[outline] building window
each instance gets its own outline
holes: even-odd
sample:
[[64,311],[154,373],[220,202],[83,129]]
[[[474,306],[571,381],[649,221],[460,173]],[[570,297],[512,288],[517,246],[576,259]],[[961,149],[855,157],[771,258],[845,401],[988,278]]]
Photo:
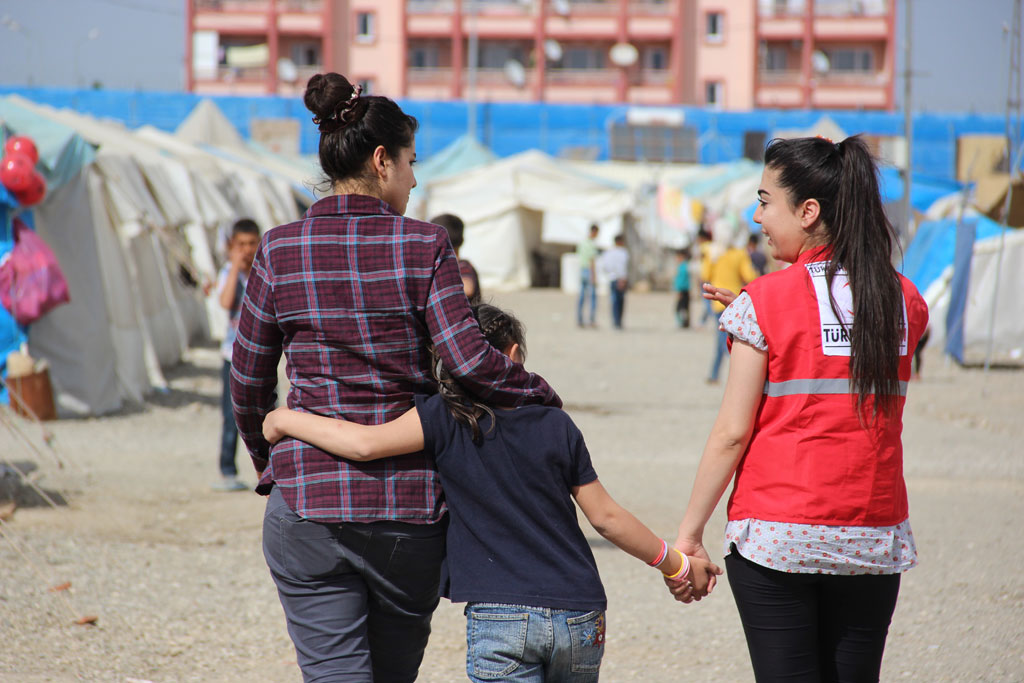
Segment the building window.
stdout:
[[356,41],[363,43],[373,42],[375,39],[375,13],[371,12],[356,12]]
[[479,67],[487,69],[501,69],[510,61],[514,60],[526,64],[528,51],[521,43],[497,41],[481,41],[479,49]]
[[705,105],[710,108],[719,108],[723,102],[723,93],[724,87],[722,81],[707,81],[705,84]]
[[874,55],[872,50],[867,48],[844,48],[827,51],[831,71],[842,72],[874,72]]
[[668,69],[668,50],[664,47],[650,47],[644,50],[643,57],[643,66],[645,70],[656,71],[660,71]]
[[596,47],[578,46],[565,48],[561,65],[561,68],[577,70],[604,69],[606,65],[605,49]]
[[765,49],[764,58],[764,69],[768,71],[785,71],[787,68],[787,59],[788,51],[786,47],[778,46],[770,46]]
[[706,15],[706,33],[705,37],[707,42],[716,43],[721,43],[724,39],[724,14],[721,12],[708,12]]
[[436,68],[439,64],[439,51],[436,45],[426,44],[428,45],[415,45],[410,47],[409,54],[409,66],[412,68]]
[[312,42],[302,42],[293,44],[290,51],[292,62],[297,66],[321,66],[321,47],[318,43]]

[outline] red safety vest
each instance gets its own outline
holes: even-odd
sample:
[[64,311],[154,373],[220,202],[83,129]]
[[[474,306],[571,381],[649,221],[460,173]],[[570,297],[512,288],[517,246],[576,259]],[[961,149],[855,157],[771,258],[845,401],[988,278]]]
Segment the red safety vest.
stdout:
[[[927,305],[911,282],[900,276],[908,326],[899,364],[901,395],[894,415],[871,420],[872,396],[866,398],[866,421],[860,422],[849,387],[849,344],[843,328],[829,306],[824,274],[829,251],[812,248],[787,269],[758,278],[746,287],[768,347],[767,381],[750,442],[738,468],[727,518],[831,525],[886,526],[902,523],[909,515],[902,465],[902,413],[913,353],[928,321]],[[845,273],[838,273],[833,284],[834,297],[847,325],[852,321],[852,301]]]

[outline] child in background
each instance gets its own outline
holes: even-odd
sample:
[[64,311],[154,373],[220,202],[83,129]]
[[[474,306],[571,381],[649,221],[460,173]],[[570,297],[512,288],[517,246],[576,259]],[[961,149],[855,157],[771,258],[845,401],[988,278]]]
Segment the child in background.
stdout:
[[229,314],[228,327],[221,347],[222,363],[222,429],[219,464],[222,479],[211,487],[218,491],[238,491],[248,489],[246,485],[237,479],[236,453],[238,432],[233,412],[229,387],[232,351],[237,332],[243,298],[248,276],[253,264],[260,237],[258,225],[250,219],[240,219],[233,225],[228,243],[228,262],[222,268],[218,276],[216,295],[220,304]]
[[480,303],[482,296],[477,271],[469,261],[460,258],[460,250],[464,240],[464,222],[457,215],[445,213],[431,218],[429,222],[442,227],[446,230],[458,261],[460,274],[465,292],[471,304]]
[[690,301],[690,287],[691,279],[689,267],[689,263],[691,256],[690,250],[686,248],[677,251],[677,270],[674,282],[673,289],[677,292],[676,313],[677,325],[681,328],[688,328],[690,324],[690,315],[689,311]]
[[[297,438],[342,457],[363,461],[423,450],[434,455],[451,516],[447,536],[447,574],[442,577],[442,593],[454,602],[467,602],[467,674],[472,681],[508,679],[539,681],[596,681],[604,649],[606,600],[594,557],[578,524],[573,498],[598,532],[621,549],[659,569],[693,599],[706,595],[709,578],[722,572],[715,564],[674,551],[611,497],[598,480],[581,433],[563,410],[537,405],[497,411],[468,397],[435,358],[433,366],[440,394],[415,397],[415,407],[389,424],[368,426],[280,408],[267,415],[263,434],[272,444],[286,437]],[[485,338],[515,361],[522,362],[526,350],[521,322],[495,307],[484,304],[473,308]]]

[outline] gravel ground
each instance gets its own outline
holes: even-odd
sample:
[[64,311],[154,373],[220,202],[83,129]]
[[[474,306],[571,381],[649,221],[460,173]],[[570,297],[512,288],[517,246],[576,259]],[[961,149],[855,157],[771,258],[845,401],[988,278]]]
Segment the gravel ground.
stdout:
[[[217,477],[219,362],[215,347],[192,349],[187,362],[169,371],[171,391],[113,417],[52,423],[63,469],[48,454],[35,454],[8,430],[0,428],[0,458],[36,466],[35,481],[66,499],[66,506],[20,507],[0,529],[0,681],[296,681],[300,679],[279,603],[259,550],[263,500],[252,493],[215,493],[209,487]],[[921,565],[905,575],[882,669],[883,681],[1022,681],[1024,674],[1024,579],[1010,568],[1024,564],[1024,547],[1016,527],[1024,517],[1024,373],[1006,370],[966,370],[946,364],[936,349],[928,350],[924,380],[912,385],[905,417],[906,470]],[[495,296],[495,303],[515,311],[527,323],[531,366],[555,385],[585,436],[602,480],[616,498],[663,536],[674,538],[705,438],[720,402],[721,388],[703,383],[712,349],[711,330],[675,330],[668,294],[632,294],[627,301],[626,332],[607,330],[607,301],[601,301],[604,330],[576,330],[571,298],[551,289]],[[740,623],[725,579],[709,599],[687,607],[671,601],[657,573],[604,542],[585,523],[609,596],[609,636],[603,672],[606,681],[752,681]],[[460,607],[442,601],[419,680],[431,683],[464,680],[464,623]],[[708,545],[717,550],[724,518],[721,508],[709,525]],[[39,443],[38,428],[17,422],[33,442]],[[96,616],[93,626],[75,625],[76,618]],[[253,481],[245,455],[238,456],[249,481]],[[71,581],[68,591],[50,592],[48,588]]]

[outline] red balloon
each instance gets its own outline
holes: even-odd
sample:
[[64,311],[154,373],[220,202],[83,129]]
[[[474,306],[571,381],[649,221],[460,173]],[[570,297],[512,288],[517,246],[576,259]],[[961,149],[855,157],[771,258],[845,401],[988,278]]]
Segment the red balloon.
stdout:
[[33,173],[35,173],[34,164],[29,157],[22,155],[4,156],[0,163],[0,182],[13,194],[27,190],[31,183]]
[[30,183],[26,189],[22,191],[12,193],[22,206],[26,207],[35,205],[41,202],[44,198],[46,194],[46,182],[41,174],[33,170],[30,177]]
[[38,162],[39,158],[38,150],[32,139],[26,136],[13,136],[8,138],[4,145],[4,152],[5,156],[14,156],[20,154],[29,158],[34,166]]

